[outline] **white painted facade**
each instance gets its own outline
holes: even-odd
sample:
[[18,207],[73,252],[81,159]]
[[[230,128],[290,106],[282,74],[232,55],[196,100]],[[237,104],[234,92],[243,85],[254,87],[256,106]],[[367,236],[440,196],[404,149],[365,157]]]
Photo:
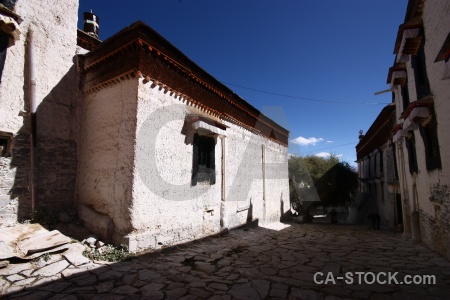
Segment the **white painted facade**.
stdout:
[[392,230],[402,223],[401,208],[398,204],[398,194],[400,194],[396,169],[396,164],[394,158],[395,147],[392,142],[392,124],[396,121],[395,114],[396,107],[395,104],[390,104],[383,108],[379,115],[365,135],[360,135],[360,141],[356,147],[357,153],[358,172],[359,182],[359,192],[365,194],[358,197],[363,203],[357,203],[361,206],[363,206],[367,209],[360,209],[358,221],[368,222],[368,215],[376,213],[380,216],[380,225],[381,229],[388,229]]
[[[429,0],[427,1],[410,1],[410,6],[416,2],[422,3],[423,7],[421,18],[423,25],[422,41],[424,48],[426,72],[428,79],[430,91],[429,97],[433,103],[429,107],[431,116],[433,115],[431,107],[434,111],[437,125],[437,136],[439,147],[441,166],[433,169],[427,169],[426,143],[420,131],[419,126],[426,126],[431,118],[425,118],[414,120],[414,126],[410,130],[409,134],[414,133],[417,164],[417,172],[411,171],[408,164],[409,154],[406,145],[406,138],[402,137],[397,140],[397,155],[400,186],[405,224],[405,234],[416,240],[420,240],[429,247],[447,258],[450,258],[450,219],[448,214],[450,206],[450,154],[448,150],[450,143],[448,132],[450,125],[450,82],[444,75],[445,61],[435,61],[449,33],[450,25],[450,1]],[[424,100],[419,98],[416,91],[416,75],[412,61],[414,56],[408,55],[405,63],[410,104]],[[396,114],[400,124],[405,122],[403,104],[404,99],[399,85],[394,85],[393,91],[397,107]],[[408,13],[405,21],[408,22]]]
[[[289,196],[287,166],[287,147],[267,139],[231,122],[222,120],[227,127],[225,136],[215,136],[216,183],[212,185],[200,183],[191,187],[192,163],[192,135],[194,131],[190,124],[184,124],[187,116],[199,113],[208,117],[208,112],[184,103],[183,99],[150,82],[143,84],[143,78],[134,78],[85,96],[83,100],[83,127],[79,159],[78,176],[78,193],[79,205],[89,207],[92,213],[81,214],[86,224],[94,231],[106,238],[111,238],[114,242],[127,244],[132,251],[155,249],[204,237],[251,222],[268,223],[280,220],[282,214],[289,209]],[[93,215],[98,217],[96,223],[89,220]]]
[[[450,154],[447,150],[450,146],[448,131],[450,124],[450,89],[449,78],[447,73],[450,29],[450,2],[434,0],[410,0],[408,6],[404,23],[400,26],[395,49],[397,55],[395,64],[389,71],[388,81],[392,89],[395,107],[394,124],[390,125],[391,133],[380,137],[376,148],[366,149],[368,154],[358,158],[360,190],[372,196],[382,220],[382,225],[396,225],[397,221],[403,221],[405,236],[416,241],[422,240],[423,244],[450,259]],[[384,162],[384,174],[378,173],[379,161],[383,157]],[[377,119],[371,127],[380,128],[381,122]],[[369,140],[372,136],[366,138],[361,135],[362,141]],[[433,122],[437,124],[434,131]],[[424,46],[421,53],[420,45]]]

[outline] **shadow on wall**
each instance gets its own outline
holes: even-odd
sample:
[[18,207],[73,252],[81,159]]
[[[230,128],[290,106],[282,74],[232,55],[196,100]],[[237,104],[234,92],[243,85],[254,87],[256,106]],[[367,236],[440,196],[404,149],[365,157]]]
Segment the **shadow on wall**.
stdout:
[[247,211],[247,215],[246,224],[245,224],[241,226],[236,227],[238,228],[244,226],[247,228],[254,227],[258,227],[259,225],[259,219],[253,219],[253,206],[252,201],[250,198],[250,203],[249,207]]
[[290,210],[291,205],[288,206],[289,208],[286,212],[284,207],[283,192],[280,197],[280,222],[287,222],[291,220],[292,216],[291,209]]
[[[37,187],[36,198],[36,208],[49,212],[66,211],[73,207],[77,160],[76,130],[77,126],[77,72],[74,64],[52,90],[42,101],[37,108],[35,117],[36,139],[35,143],[36,155],[35,173]],[[31,140],[32,122],[29,114],[25,114],[22,127],[18,130],[13,142],[11,167],[16,169],[13,185],[9,192],[12,203],[16,198],[18,202],[17,220],[29,219],[32,214],[31,191]],[[24,69],[24,104],[23,111],[30,112],[30,82],[29,73],[30,67],[28,58],[26,59]],[[37,85],[45,81],[36,77]],[[25,57],[29,58],[29,53],[25,52]]]
[[356,197],[354,206],[350,207],[348,216],[347,221],[348,224],[366,224],[368,221],[368,216],[372,213],[377,212],[377,206],[375,200],[371,196],[371,195],[367,193],[361,192]]

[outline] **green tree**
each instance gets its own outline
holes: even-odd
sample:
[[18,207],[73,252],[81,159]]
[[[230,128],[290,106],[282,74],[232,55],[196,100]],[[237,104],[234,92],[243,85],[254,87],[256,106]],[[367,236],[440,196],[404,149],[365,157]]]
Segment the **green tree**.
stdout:
[[[354,169],[346,162],[341,162],[337,156],[333,155],[327,158],[319,157],[310,155],[306,156],[290,157],[288,164],[290,181],[291,203],[300,202],[300,203],[311,202],[307,205],[315,205],[337,206],[342,205],[351,200],[357,188],[357,175]],[[319,202],[316,201],[315,195],[318,195]]]

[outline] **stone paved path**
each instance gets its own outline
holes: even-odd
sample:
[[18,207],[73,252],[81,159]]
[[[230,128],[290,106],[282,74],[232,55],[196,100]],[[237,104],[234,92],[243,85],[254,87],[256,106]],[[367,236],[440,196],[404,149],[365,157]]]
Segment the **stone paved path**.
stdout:
[[[288,225],[273,224],[272,229],[259,227],[246,230],[234,230],[222,237],[207,239],[157,254],[143,255],[128,262],[101,264],[91,262],[78,267],[73,266],[60,255],[52,255],[50,261],[40,267],[27,263],[11,265],[0,270],[0,289],[2,297],[9,299],[218,299],[431,299],[450,299],[450,263],[421,245],[405,240],[401,234],[343,225],[313,224],[294,224],[281,230],[276,230]],[[357,284],[357,274],[353,273],[354,284],[346,284],[343,280],[335,279],[336,285],[332,281],[322,284],[315,284],[314,277],[316,271],[325,274],[316,278],[324,281],[330,273],[334,277],[343,276],[346,272],[399,272],[395,280],[402,281],[404,275],[436,275],[436,284],[407,285],[395,284]]]

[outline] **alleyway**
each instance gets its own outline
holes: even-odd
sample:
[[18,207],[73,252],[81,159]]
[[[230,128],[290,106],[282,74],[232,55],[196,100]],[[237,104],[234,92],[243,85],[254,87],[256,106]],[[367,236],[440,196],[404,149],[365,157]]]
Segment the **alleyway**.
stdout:
[[[206,299],[381,299],[448,299],[450,292],[450,263],[421,245],[415,244],[403,238],[401,234],[383,231],[373,231],[365,228],[345,225],[313,224],[274,224],[268,228],[236,229],[223,237],[207,239],[158,254],[142,255],[132,261],[106,264],[90,264],[81,268],[74,268],[58,255],[53,255],[46,272],[28,271],[29,263],[15,265],[14,269],[0,269],[0,288],[7,299]],[[361,281],[365,278],[370,281],[381,272],[394,274],[399,284],[358,284],[358,276],[356,272],[373,272],[361,276]],[[407,285],[401,283],[406,275],[436,275],[436,284]],[[335,277],[342,276],[347,272],[352,272],[353,285]],[[315,277],[323,284],[314,283],[315,272],[322,272]],[[381,281],[388,281],[388,276],[378,276]],[[335,278],[335,283],[327,275]]]

